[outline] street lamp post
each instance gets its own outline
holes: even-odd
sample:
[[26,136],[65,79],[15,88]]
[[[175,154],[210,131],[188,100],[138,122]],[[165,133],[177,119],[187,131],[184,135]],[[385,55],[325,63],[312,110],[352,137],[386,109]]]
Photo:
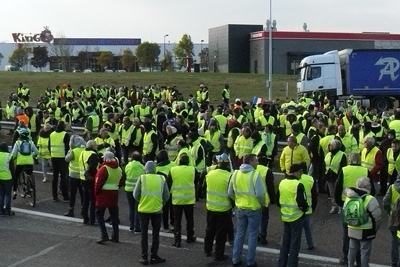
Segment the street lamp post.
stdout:
[[166,53],[165,49],[166,43],[165,38],[169,36],[170,35],[166,34],[164,36],[164,45],[163,46],[164,50],[163,48],[164,52],[164,60],[165,58]]
[[267,83],[268,87],[268,100],[271,101],[272,99],[272,0],[269,1],[270,6],[269,23],[267,23],[268,28],[269,32],[269,74],[269,79]]
[[202,49],[204,40],[201,40],[201,44],[200,59],[200,68],[202,68],[203,54],[203,50]]

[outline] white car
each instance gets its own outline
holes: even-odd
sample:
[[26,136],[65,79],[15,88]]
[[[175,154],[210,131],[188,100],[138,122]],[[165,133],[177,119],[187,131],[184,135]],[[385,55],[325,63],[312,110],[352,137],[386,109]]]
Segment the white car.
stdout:
[[105,72],[108,73],[112,73],[115,72],[111,69],[106,69]]
[[85,73],[92,73],[92,70],[90,69],[86,69],[82,72]]
[[126,73],[126,70],[117,70],[118,73]]

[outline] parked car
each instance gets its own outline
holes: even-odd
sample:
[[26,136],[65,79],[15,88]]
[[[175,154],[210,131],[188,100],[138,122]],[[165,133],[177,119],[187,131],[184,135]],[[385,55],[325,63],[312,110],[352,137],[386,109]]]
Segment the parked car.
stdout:
[[85,73],[92,73],[92,70],[90,69],[86,69],[82,72]]

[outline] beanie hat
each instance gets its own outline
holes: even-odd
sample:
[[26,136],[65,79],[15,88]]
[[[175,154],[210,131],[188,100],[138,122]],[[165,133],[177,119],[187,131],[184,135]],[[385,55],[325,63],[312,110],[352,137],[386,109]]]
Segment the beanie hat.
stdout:
[[289,173],[292,174],[296,172],[301,171],[303,169],[301,165],[302,164],[295,163],[297,164],[292,164],[290,168]]

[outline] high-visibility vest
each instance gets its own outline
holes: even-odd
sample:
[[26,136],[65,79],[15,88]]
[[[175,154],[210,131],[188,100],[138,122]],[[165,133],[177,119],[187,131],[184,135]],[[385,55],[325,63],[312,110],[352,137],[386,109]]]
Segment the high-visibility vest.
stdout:
[[79,158],[79,162],[80,178],[81,180],[85,180],[84,172],[88,169],[87,162],[88,160],[92,154],[95,154],[95,152],[90,150],[85,150],[83,151],[82,151]]
[[364,148],[361,153],[361,164],[362,166],[367,168],[370,172],[375,166],[376,162],[375,163],[375,158],[376,154],[379,150],[378,148],[374,146],[369,152],[367,155],[367,148]]
[[[297,143],[297,144],[301,144],[301,142],[303,138],[303,137],[306,135],[302,133],[298,133],[295,137],[296,137]],[[294,134],[290,135],[293,136],[294,136]]]
[[326,170],[325,174],[327,174],[329,170],[331,170],[336,174],[338,174],[340,166],[340,163],[342,159],[343,155],[345,155],[345,153],[341,151],[338,151],[334,156],[332,159],[332,153],[330,152],[325,156],[325,160]]
[[65,130],[61,132],[54,132],[50,134],[50,142],[51,146],[50,151],[52,159],[53,158],[65,158],[65,149],[64,138],[66,134]]
[[295,221],[299,219],[303,216],[304,212],[299,208],[296,200],[297,194],[297,188],[301,181],[294,179],[283,179],[279,185],[279,190],[280,196],[279,201],[281,208],[280,207],[282,221],[287,222],[291,222]]
[[[233,140],[233,130],[237,130],[239,133],[240,135],[240,129],[238,127],[234,127],[230,129],[228,136],[227,142],[227,146],[228,148],[232,148],[232,147],[234,144],[236,140]],[[239,136],[238,134],[237,139]]]
[[104,125],[109,125],[108,132],[109,136],[115,141],[116,140],[118,140],[118,133],[116,125],[115,128],[113,132],[111,130],[113,125],[114,124],[108,121],[105,121]]
[[329,142],[335,138],[335,135],[328,135],[326,136],[321,139],[320,140],[319,145],[321,146],[324,153],[323,157],[324,156],[325,157],[329,151],[328,144],[329,146]]
[[238,208],[245,209],[256,210],[261,208],[261,205],[257,198],[256,199],[255,186],[256,180],[259,173],[255,170],[245,173],[237,169],[233,174],[231,180],[235,196],[235,204]]
[[307,200],[308,206],[309,207],[306,213],[307,214],[312,214],[313,210],[312,209],[312,198],[311,191],[314,184],[314,180],[312,176],[304,174],[302,174],[300,180],[299,180],[303,185],[304,186]]
[[148,132],[145,132],[143,140],[143,155],[147,155],[150,154],[153,149],[154,144],[153,143],[151,139],[152,135],[157,133],[153,130],[152,130]]
[[342,119],[342,123],[345,128],[345,129],[347,132],[351,130],[352,126],[352,122],[351,124],[347,118],[347,116],[344,116]]
[[135,140],[133,141],[133,145],[135,146],[139,146],[142,139],[142,129],[139,127],[135,127],[134,125],[134,129],[133,127],[132,133],[136,131]]
[[195,168],[192,166],[180,165],[182,166],[171,167],[170,173],[172,180],[171,194],[172,196],[172,205],[190,205],[195,203],[195,187],[194,183],[195,179]]
[[150,109],[147,105],[145,108],[139,107],[137,117],[139,117],[140,121],[143,122],[144,120],[144,116],[148,114],[150,114]]
[[[200,138],[198,138],[192,145],[191,152],[190,150],[191,155],[189,157],[191,156],[192,158],[192,166],[196,168],[196,170],[200,173],[204,170],[206,166],[205,163],[205,153],[204,148],[201,144],[200,142]],[[202,149],[203,151],[203,159],[197,166],[196,163],[198,157],[198,153],[199,149]]]
[[172,147],[173,148],[165,148],[166,152],[167,150],[168,156],[170,161],[175,159],[178,154],[178,144],[177,146],[178,141],[183,139],[181,135],[177,135],[170,141],[168,145]]
[[242,135],[236,139],[234,146],[235,151],[238,158],[242,158],[244,155],[249,154],[252,152],[253,147],[253,143],[251,138],[250,137],[246,138]]
[[211,136],[211,131],[209,130],[207,130],[204,135],[204,138],[210,142],[213,146],[215,148],[211,151],[214,152],[219,152],[220,150],[220,145],[221,147],[220,140],[221,132],[218,130],[216,130]]
[[155,213],[161,211],[163,207],[163,191],[165,183],[165,179],[162,175],[152,174],[145,174],[140,177],[141,185],[141,194],[139,203],[138,208],[138,212],[143,213]]
[[400,152],[396,159],[394,159],[394,152],[392,148],[389,148],[387,151],[387,157],[389,165],[388,166],[388,174],[391,175],[392,175],[395,169],[398,173],[400,169]]
[[[114,140],[110,137],[109,136],[105,139],[103,139],[99,137],[97,137],[94,139],[95,143],[99,146],[99,145],[108,144],[112,147],[115,148],[115,144]],[[104,154],[104,152],[106,148],[105,147],[99,150],[98,151],[99,154]]]
[[182,154],[186,154],[188,157],[190,162],[189,163],[190,166],[194,166],[193,159],[191,156],[191,154],[190,150],[186,147],[182,148],[178,151],[178,154],[174,160],[174,162],[178,167],[179,163],[180,157]]
[[197,101],[200,102],[202,101],[202,92],[203,91],[200,90],[196,91],[196,93]]
[[[390,201],[391,204],[391,206],[392,208],[392,206],[400,195],[400,194],[395,188],[393,184],[388,188],[388,190],[392,190],[391,194],[392,193],[391,203]],[[391,214],[392,209],[391,209],[390,214]]]
[[39,136],[38,138],[37,145],[39,156],[42,158],[47,159],[51,158],[51,155],[49,149],[49,144],[50,138],[46,138]]
[[35,133],[37,129],[36,128],[36,116],[34,113],[29,120],[29,124],[31,132],[34,132]]
[[270,137],[268,143],[267,133],[263,132],[260,132],[260,135],[265,144],[266,144],[267,148],[267,156],[271,156],[275,145],[276,134],[272,133],[269,133]]
[[121,135],[121,144],[127,146],[129,145],[131,138],[131,137],[134,127],[132,124],[127,130],[126,130],[124,126],[122,126]]
[[365,136],[363,131],[360,131],[359,134],[359,150],[361,151],[363,150],[366,137],[375,137],[375,134],[371,131],[366,135]]
[[73,90],[71,89],[66,88],[64,91],[64,93],[66,98],[73,98]]
[[[368,221],[364,224],[360,226],[356,226],[348,225],[348,228],[351,229],[364,230],[373,229],[373,225],[372,221],[371,216],[368,216]],[[367,212],[367,207],[369,203],[373,197],[371,195],[367,195],[363,201],[363,206],[365,211]],[[348,202],[350,199],[351,198],[346,198],[344,205],[344,208]]]
[[369,176],[368,175],[368,169],[364,167],[360,166],[356,166],[350,165],[348,166],[347,166],[342,169],[343,175],[343,183],[342,200],[345,201],[346,197],[345,190],[350,187],[356,187],[356,181],[360,178]]
[[[222,96],[223,96],[225,92],[225,98],[229,100],[230,98],[230,90],[225,88],[222,90]],[[224,97],[221,98],[224,99]]]
[[[261,179],[265,188],[265,194],[263,206],[268,207],[270,203],[270,199],[267,188],[266,180],[266,176],[269,169],[269,168],[260,164],[258,164],[256,170],[260,173]],[[275,189],[276,188],[272,189],[275,190]]]
[[175,163],[175,162],[170,161],[169,164],[161,166],[157,165],[156,170],[157,173],[161,173],[165,175],[166,176],[168,176],[170,172],[170,169],[173,167],[178,166]]
[[[33,158],[32,154],[30,155],[23,155],[19,152],[20,148],[20,146],[22,142],[21,140],[17,140],[15,144],[18,148],[18,152],[16,162],[17,165],[33,165]],[[29,142],[31,147],[31,151],[32,151],[32,147],[35,146],[33,142],[29,140],[28,142]]]
[[13,104],[10,105],[12,106],[7,105],[6,108],[6,118],[9,119],[14,118],[15,114],[15,110],[16,106]]
[[227,118],[224,116],[220,114],[214,117],[218,122],[221,133],[223,135],[225,134],[227,123]]
[[70,177],[77,177],[79,180],[80,176],[79,160],[81,153],[86,149],[83,147],[79,147],[72,149],[74,156],[73,160],[69,162],[69,173],[75,175],[70,175]]
[[92,119],[92,129],[90,133],[93,134],[98,134],[99,130],[100,123],[99,116],[97,115],[91,115],[88,117]]
[[346,155],[349,155],[350,152],[354,152],[358,153],[358,147],[357,142],[353,136],[352,134],[346,133],[345,136],[341,137],[338,133],[336,136],[338,136],[340,139],[345,148],[345,151]]
[[229,180],[230,180],[231,173],[225,170],[220,169],[216,169],[209,172],[206,176],[207,189],[206,196],[206,208],[211,211],[218,212],[224,212],[230,210],[232,207],[231,201],[227,193],[228,189]]
[[138,177],[144,174],[144,167],[141,162],[134,160],[130,162],[125,166],[125,170],[126,178],[124,190],[127,192],[133,192],[134,189],[136,185]]
[[395,120],[391,121],[389,125],[389,129],[391,129],[395,131],[397,141],[398,140],[400,140],[400,120]]
[[114,168],[104,165],[105,169],[106,168],[108,175],[107,179],[104,184],[102,188],[102,190],[109,190],[118,191],[119,187],[119,183],[122,176],[122,170],[120,167]]
[[9,167],[9,163],[12,158],[12,156],[10,153],[6,152],[0,152],[0,180],[4,180],[3,181],[12,179],[12,175]]
[[[258,156],[260,153],[263,146],[264,144],[265,146],[265,142],[262,140],[260,140],[254,147],[252,151],[252,153]],[[265,156],[267,155],[263,155],[261,156]]]
[[77,121],[80,114],[80,108],[73,108],[72,111],[72,119],[73,121]]

